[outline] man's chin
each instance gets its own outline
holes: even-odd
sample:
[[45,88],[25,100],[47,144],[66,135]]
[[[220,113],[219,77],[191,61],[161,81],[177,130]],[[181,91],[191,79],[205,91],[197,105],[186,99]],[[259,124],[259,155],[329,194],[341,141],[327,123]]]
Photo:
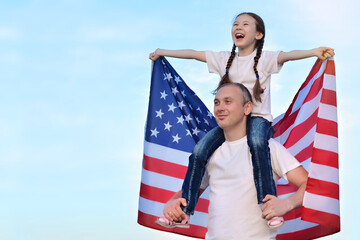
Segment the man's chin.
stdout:
[[217,122],[219,127],[222,129],[226,129],[227,125],[227,124],[221,121],[219,121]]

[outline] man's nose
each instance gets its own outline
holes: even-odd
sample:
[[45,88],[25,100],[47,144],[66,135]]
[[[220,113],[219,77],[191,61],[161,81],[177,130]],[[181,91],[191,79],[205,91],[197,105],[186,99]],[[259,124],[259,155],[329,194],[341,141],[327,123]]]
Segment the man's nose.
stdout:
[[221,103],[217,105],[216,110],[218,112],[222,112],[224,109],[224,104]]

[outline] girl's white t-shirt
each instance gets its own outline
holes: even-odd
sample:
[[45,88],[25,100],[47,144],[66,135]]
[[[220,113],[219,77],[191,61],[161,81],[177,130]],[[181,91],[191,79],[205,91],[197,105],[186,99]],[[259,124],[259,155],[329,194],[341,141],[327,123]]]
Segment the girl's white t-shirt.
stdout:
[[[277,59],[280,51],[275,52],[271,51],[262,51],[262,53],[258,63],[257,68],[259,75],[259,79],[261,86],[264,90],[264,92],[261,96],[262,102],[259,102],[253,99],[253,105],[252,116],[260,116],[272,122],[273,118],[271,114],[270,85],[271,74],[280,72],[282,65],[278,65]],[[254,85],[256,80],[256,76],[253,69],[254,63],[254,58],[256,54],[256,48],[249,56],[238,56],[237,53],[229,70],[229,77],[231,81],[238,83],[242,83],[250,92],[252,94]],[[220,76],[219,82],[223,75],[225,75],[225,68],[231,52],[227,51],[218,52],[206,51],[206,60],[209,72],[214,73],[218,73]]]
[[[263,240],[274,239],[278,231],[270,229],[267,225],[267,221],[261,217],[262,212],[257,202],[257,195],[253,175],[253,170],[250,151],[247,142],[246,136],[234,142],[225,141],[215,152],[210,159],[200,188],[203,189],[210,185],[210,195],[209,214],[208,218],[206,240],[236,240],[240,239]],[[287,180],[286,175],[287,172],[301,165],[282,145],[273,139],[269,139],[269,143],[274,180],[276,182],[279,176]]]

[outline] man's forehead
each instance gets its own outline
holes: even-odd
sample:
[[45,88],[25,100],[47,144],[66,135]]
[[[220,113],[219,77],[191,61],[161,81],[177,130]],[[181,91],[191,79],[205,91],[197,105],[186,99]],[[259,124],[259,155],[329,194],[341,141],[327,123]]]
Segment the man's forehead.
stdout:
[[221,88],[217,93],[215,97],[215,99],[226,98],[242,98],[242,94],[240,88],[234,85],[229,85]]

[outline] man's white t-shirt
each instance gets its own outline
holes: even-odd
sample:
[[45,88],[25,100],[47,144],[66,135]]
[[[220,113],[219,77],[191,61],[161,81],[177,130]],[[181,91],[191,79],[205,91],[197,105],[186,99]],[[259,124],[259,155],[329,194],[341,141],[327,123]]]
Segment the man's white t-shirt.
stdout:
[[[202,181],[201,188],[204,189],[210,185],[210,198],[208,222],[207,224],[208,230],[205,240],[237,240],[241,239],[260,240],[276,239],[277,230],[271,230],[267,225],[267,221],[261,217],[262,212],[257,202],[257,197],[253,174],[251,155],[247,142],[246,136],[234,142],[225,141],[214,153],[210,159],[204,176]],[[300,165],[298,161],[279,143],[270,138],[269,143],[271,158],[271,162],[275,183],[279,176],[286,179],[286,173]]]
[[[272,122],[273,118],[271,114],[270,89],[270,82],[271,74],[279,72],[282,66],[278,64],[277,59],[280,52],[268,51],[262,51],[262,53],[258,63],[257,68],[259,75],[259,79],[261,86],[264,90],[264,93],[260,95],[263,102],[253,101],[253,105],[252,116],[260,116],[266,119],[270,122]],[[253,88],[256,78],[253,68],[254,64],[254,58],[256,54],[256,50],[247,56],[237,56],[237,52],[229,71],[229,76],[230,80],[237,83],[242,83],[246,87],[247,87],[251,94],[253,93]],[[231,52],[226,51],[218,52],[206,51],[206,60],[209,72],[213,73],[217,73],[222,77],[225,73],[225,68]]]

